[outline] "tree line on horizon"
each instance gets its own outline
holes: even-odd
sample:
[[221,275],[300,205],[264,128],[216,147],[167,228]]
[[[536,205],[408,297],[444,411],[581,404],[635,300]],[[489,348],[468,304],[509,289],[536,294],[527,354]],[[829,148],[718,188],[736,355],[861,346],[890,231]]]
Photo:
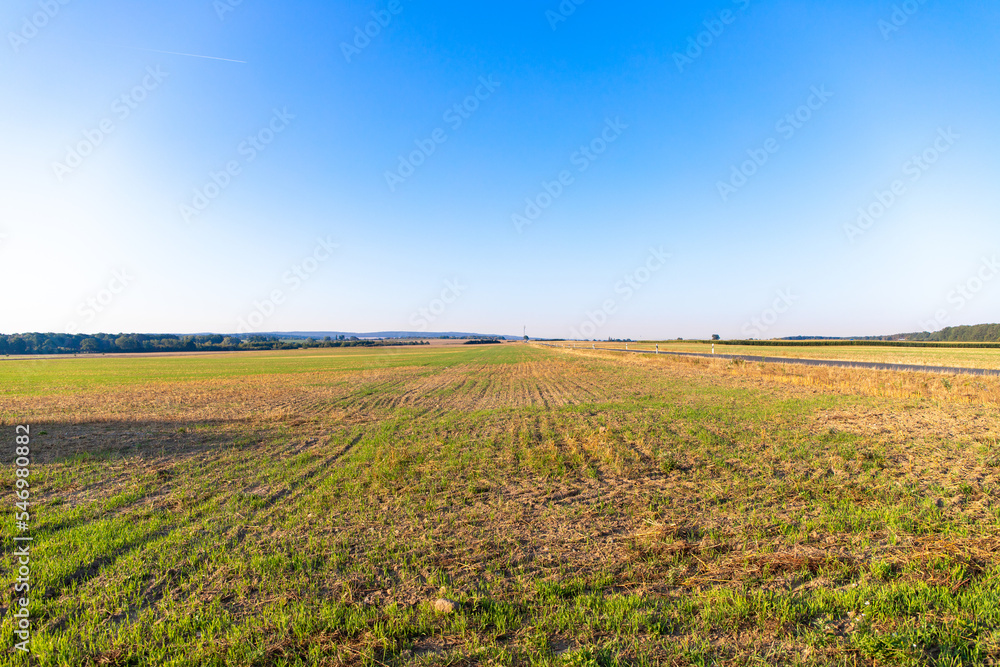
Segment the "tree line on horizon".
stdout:
[[860,345],[913,346],[917,347],[947,344],[953,344],[971,347],[991,348],[1000,347],[1000,324],[981,324],[979,325],[962,325],[950,327],[934,332],[921,332],[891,335],[847,338],[796,336],[778,339],[756,340],[727,340],[719,342],[728,345],[747,345],[770,346],[792,345],[815,346],[843,346]]
[[908,340],[917,341],[958,342],[1000,342],[1000,324],[965,325],[946,327],[936,332],[925,332],[906,334],[902,335]]
[[352,336],[326,337],[322,339],[307,338],[302,340],[290,340],[264,335],[236,335],[104,334],[23,333],[8,335],[0,334],[0,355],[65,354],[96,353],[126,353],[192,351],[285,350],[318,347],[341,347],[427,344],[425,340],[399,341],[362,340]]

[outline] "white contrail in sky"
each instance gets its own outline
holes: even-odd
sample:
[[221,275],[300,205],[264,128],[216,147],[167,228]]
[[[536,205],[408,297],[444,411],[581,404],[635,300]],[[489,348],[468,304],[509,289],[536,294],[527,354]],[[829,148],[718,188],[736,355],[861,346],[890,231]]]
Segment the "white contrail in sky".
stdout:
[[173,52],[133,47],[121,47],[124,48],[134,48],[137,50],[166,54],[217,60],[237,63],[246,64],[246,61],[230,59],[226,58],[204,55]]
[[87,43],[102,46],[111,46],[114,48],[120,48],[150,52],[172,55],[218,60],[243,64],[247,64],[247,61],[231,59],[213,56],[187,53],[173,52],[139,47],[119,46],[101,44],[94,42],[85,42]]

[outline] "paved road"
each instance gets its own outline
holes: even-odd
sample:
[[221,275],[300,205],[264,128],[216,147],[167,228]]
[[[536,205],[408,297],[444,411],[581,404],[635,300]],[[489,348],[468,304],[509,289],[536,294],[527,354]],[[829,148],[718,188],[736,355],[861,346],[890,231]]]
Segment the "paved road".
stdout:
[[[988,376],[1000,376],[1000,370],[991,369],[968,368],[872,362],[793,358],[740,355],[660,351],[659,354],[667,354],[678,356],[730,359],[736,359],[753,362],[798,364],[812,366],[822,366],[856,368],[883,370],[929,372],[936,373],[977,375]],[[640,350],[604,347],[600,350],[656,354],[656,350]],[[579,349],[589,349],[580,344]]]

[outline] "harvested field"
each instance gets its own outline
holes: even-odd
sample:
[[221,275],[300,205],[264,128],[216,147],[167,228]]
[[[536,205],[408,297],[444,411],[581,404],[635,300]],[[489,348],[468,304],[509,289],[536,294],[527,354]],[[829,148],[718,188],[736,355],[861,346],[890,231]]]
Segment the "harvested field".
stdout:
[[[1000,657],[1000,448],[1000,379],[782,366],[508,345],[301,351],[170,357],[77,358],[0,361],[0,418],[12,444],[15,424],[32,425],[32,601],[35,665],[330,665],[347,664],[988,665]],[[13,513],[5,512],[3,577],[14,579]],[[12,591],[1,601],[4,646],[13,646]],[[451,614],[433,609],[439,596],[459,602]]]
[[[959,344],[942,345],[931,343],[924,347],[847,345],[747,345],[718,343],[714,351],[719,354],[829,360],[911,365],[959,367],[1000,370],[1000,350],[977,347],[973,344]],[[654,350],[657,344],[662,351],[711,354],[712,342],[696,341],[629,342],[629,349]],[[623,343],[595,343],[597,348],[623,348]],[[583,343],[558,343],[564,345],[591,346]]]

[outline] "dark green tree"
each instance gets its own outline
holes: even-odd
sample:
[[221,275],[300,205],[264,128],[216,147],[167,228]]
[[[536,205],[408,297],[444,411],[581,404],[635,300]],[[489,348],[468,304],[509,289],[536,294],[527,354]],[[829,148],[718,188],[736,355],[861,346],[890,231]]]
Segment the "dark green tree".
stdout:
[[115,339],[115,346],[120,350],[128,352],[137,350],[140,346],[139,342],[135,336],[131,335],[123,335]]

